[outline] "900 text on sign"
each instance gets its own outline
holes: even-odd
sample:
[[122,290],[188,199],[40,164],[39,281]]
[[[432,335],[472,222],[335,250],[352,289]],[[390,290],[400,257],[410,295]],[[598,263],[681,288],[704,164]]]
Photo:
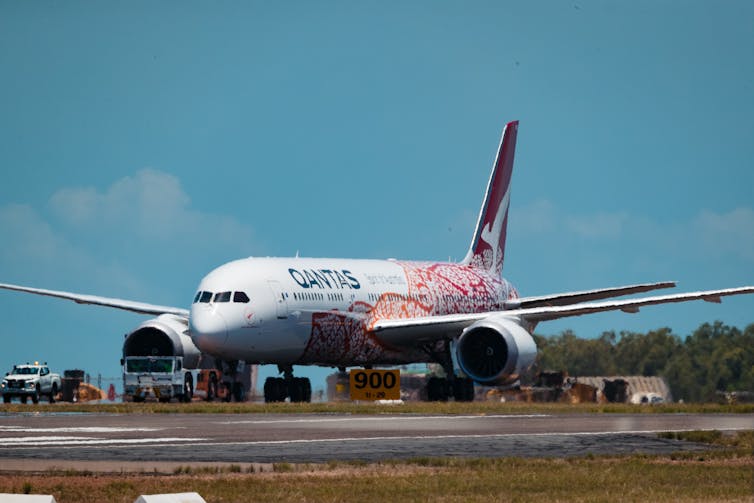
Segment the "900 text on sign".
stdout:
[[400,400],[400,370],[374,370],[356,369],[349,372],[349,380],[350,396],[351,400]]

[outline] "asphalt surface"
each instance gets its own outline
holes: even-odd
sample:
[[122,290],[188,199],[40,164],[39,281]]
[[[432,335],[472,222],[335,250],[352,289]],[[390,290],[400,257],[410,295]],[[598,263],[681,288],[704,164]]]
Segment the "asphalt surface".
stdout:
[[146,463],[223,463],[326,462],[332,460],[360,460],[369,462],[431,456],[496,457],[568,457],[592,454],[655,453],[711,449],[707,445],[657,438],[657,432],[714,429],[728,431],[754,429],[754,414],[634,414],[435,416],[409,415],[295,415],[155,414],[148,415],[27,413],[21,414],[0,414],[0,470],[31,469],[46,464],[60,466],[106,466],[117,469],[118,464],[142,466]]

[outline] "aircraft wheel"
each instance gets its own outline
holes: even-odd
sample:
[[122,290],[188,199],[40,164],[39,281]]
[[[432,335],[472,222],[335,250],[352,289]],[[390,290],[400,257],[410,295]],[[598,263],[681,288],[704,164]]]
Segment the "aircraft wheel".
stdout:
[[280,402],[284,401],[288,393],[287,387],[284,379],[273,377],[265,379],[264,392],[265,403],[269,403]]
[[429,401],[447,401],[448,397],[447,380],[443,378],[433,377],[428,380],[427,387],[427,395]]
[[461,402],[469,402],[474,400],[474,384],[472,379],[464,378],[456,378],[453,383],[453,395],[456,401]]
[[304,389],[304,402],[309,403],[311,402],[312,394],[312,389],[310,379],[306,378],[302,378],[303,385]]
[[311,384],[309,378],[294,378],[291,384],[290,396],[291,402],[306,403],[311,402]]
[[244,391],[243,384],[239,382],[233,382],[233,399],[237,402],[241,402],[245,401],[245,395]]
[[210,401],[214,400],[217,395],[217,380],[216,376],[213,372],[210,376],[207,389],[207,396],[206,401]]
[[185,403],[191,402],[193,395],[193,379],[191,374],[186,374],[185,376],[183,389],[184,393],[181,397],[181,401]]

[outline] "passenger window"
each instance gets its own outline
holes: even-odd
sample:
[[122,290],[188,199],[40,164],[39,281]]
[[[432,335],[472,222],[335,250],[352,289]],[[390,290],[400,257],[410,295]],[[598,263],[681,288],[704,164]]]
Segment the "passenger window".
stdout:
[[233,301],[237,303],[246,303],[250,302],[250,299],[244,292],[238,291],[233,293]]
[[202,291],[200,297],[199,302],[204,303],[209,303],[212,297],[212,293],[207,291]]
[[229,302],[231,297],[231,292],[229,291],[225,291],[227,292],[220,292],[215,295],[214,302],[217,303]]

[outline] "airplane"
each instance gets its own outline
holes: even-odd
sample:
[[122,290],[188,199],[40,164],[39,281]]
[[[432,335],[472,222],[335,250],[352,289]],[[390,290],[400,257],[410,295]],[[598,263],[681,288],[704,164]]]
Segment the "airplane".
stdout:
[[539,322],[612,310],[636,313],[642,306],[698,300],[720,303],[723,296],[754,293],[752,286],[617,300],[604,300],[676,286],[674,282],[648,283],[523,298],[502,275],[518,121],[512,121],[504,128],[467,256],[459,263],[327,258],[245,258],[218,266],[200,281],[190,309],[0,283],[0,288],[72,300],[79,304],[100,305],[155,316],[125,336],[123,355],[183,355],[185,367],[195,368],[203,358],[214,358],[217,365],[230,372],[238,362],[277,365],[282,377],[269,377],[264,384],[265,402],[310,402],[312,388],[308,378],[294,378],[293,366],[312,365],[340,368],[384,366],[434,362],[443,368],[446,377],[429,379],[427,393],[430,400],[472,401],[474,397],[474,383],[503,386],[514,382],[535,363],[537,348],[531,334]]

